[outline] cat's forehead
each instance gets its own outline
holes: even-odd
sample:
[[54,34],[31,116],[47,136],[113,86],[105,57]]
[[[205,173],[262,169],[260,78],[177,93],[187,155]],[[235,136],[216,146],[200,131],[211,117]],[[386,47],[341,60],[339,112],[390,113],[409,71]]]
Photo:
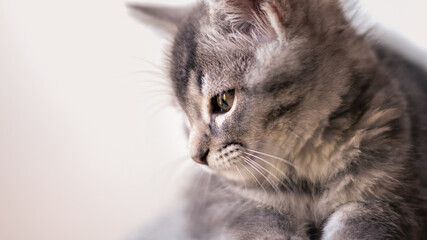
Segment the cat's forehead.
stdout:
[[245,87],[263,78],[273,64],[268,63],[275,59],[274,56],[278,51],[276,43],[262,45],[257,45],[249,39],[241,35],[235,35],[231,32],[226,32],[219,28],[211,25],[205,18],[201,17],[197,22],[191,21],[186,24],[176,36],[173,48],[172,57],[172,75],[174,82],[176,94],[182,102],[187,101],[183,98],[190,92],[188,90],[190,85],[196,86],[206,95],[215,95],[227,90]]
[[254,54],[247,49],[241,48],[237,48],[225,45],[217,44],[214,45],[210,44],[206,44],[206,42],[201,41],[198,45],[196,60],[197,67],[202,75],[201,78],[204,92],[211,95],[229,89],[237,88],[244,85],[245,77],[251,67],[254,63]]
[[221,92],[239,87],[244,85],[245,76],[253,64],[255,59],[253,50],[249,45],[243,46],[237,44],[210,27],[209,25],[203,25],[203,21],[197,23],[193,22],[189,22],[182,30],[175,39],[172,63],[172,72],[178,96],[185,96],[190,85],[195,85],[206,95],[215,95]]

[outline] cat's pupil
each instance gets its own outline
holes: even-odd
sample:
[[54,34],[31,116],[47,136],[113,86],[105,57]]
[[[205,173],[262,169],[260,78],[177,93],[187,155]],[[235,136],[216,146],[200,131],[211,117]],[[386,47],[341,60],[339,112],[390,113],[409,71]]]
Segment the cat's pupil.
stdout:
[[235,92],[234,90],[231,90],[224,92],[216,96],[212,99],[213,109],[213,113],[224,113],[230,111],[233,105],[234,101]]

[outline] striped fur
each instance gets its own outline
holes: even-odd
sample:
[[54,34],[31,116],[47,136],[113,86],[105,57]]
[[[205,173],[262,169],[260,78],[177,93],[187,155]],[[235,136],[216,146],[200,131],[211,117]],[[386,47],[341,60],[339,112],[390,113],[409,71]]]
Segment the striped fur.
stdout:
[[[390,50],[358,35],[344,16],[338,0],[211,0],[199,4],[181,21],[175,21],[177,29],[171,55],[171,77],[176,96],[190,122],[190,152],[193,157],[207,152],[206,161],[213,174],[210,181],[195,183],[188,191],[187,227],[184,232],[192,239],[302,239],[340,240],[361,239],[402,239],[415,240],[426,239],[427,205],[426,201],[427,139],[427,73]],[[235,101],[231,110],[223,114],[212,114],[212,97],[232,89],[236,91]]]

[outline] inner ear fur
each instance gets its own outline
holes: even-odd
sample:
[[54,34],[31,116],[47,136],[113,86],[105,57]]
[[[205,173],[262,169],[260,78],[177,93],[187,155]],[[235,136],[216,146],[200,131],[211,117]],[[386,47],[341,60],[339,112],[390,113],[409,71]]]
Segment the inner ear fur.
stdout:
[[[293,24],[297,22],[298,14],[297,8],[299,4],[297,0],[207,0],[212,21],[224,21],[228,23],[232,30],[256,38],[271,40],[273,39],[285,37],[287,32],[289,31]],[[298,0],[301,2],[305,0]]]
[[222,25],[230,26],[231,31],[246,35],[259,40],[272,40],[276,39],[283,40],[290,38],[299,33],[305,31],[320,34],[330,29],[348,23],[342,13],[342,8],[339,0],[206,0],[210,13],[211,21],[222,22],[226,23]]

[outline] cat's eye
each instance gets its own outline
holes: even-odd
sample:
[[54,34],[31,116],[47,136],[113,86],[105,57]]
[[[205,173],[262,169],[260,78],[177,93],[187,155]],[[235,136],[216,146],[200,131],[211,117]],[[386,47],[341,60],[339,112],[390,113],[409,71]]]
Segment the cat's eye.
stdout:
[[226,91],[212,98],[211,103],[212,103],[213,113],[224,113],[230,111],[233,105],[235,96],[235,91],[233,90],[228,90],[230,91]]

